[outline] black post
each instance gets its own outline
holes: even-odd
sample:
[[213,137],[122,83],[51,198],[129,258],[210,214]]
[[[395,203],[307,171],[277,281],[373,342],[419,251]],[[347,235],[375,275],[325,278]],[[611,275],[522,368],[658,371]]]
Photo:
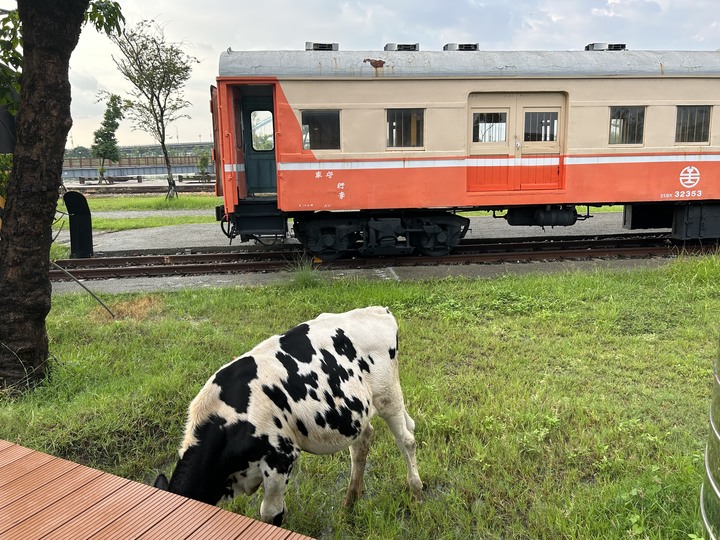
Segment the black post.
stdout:
[[84,195],[75,191],[67,191],[63,197],[69,215],[71,248],[71,258],[89,258],[93,256],[92,223],[90,210]]

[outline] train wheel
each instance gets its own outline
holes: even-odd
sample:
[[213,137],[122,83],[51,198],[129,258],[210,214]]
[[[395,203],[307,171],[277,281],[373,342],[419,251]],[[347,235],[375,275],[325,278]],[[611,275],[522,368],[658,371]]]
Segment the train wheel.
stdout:
[[323,262],[328,262],[336,260],[342,257],[347,251],[330,248],[327,248],[320,251],[312,252],[313,257]]
[[294,227],[297,239],[303,244],[306,251],[314,257],[323,261],[331,261],[342,257],[351,247],[356,240],[359,228],[357,220],[332,217],[329,213],[319,213],[310,220],[296,220]]
[[456,243],[452,242],[453,235],[448,234],[445,226],[433,225],[425,225],[426,232],[420,233],[414,233],[411,237],[411,242],[414,247],[419,250],[422,254],[430,256],[443,256],[449,254],[451,250],[455,247]]
[[454,246],[443,245],[439,245],[431,248],[420,248],[420,252],[424,254],[424,255],[436,257],[448,255],[452,250]]
[[469,219],[461,216],[445,214],[420,218],[410,225],[414,230],[410,235],[409,239],[412,246],[423,254],[436,257],[448,255],[458,244],[467,232],[469,225]]

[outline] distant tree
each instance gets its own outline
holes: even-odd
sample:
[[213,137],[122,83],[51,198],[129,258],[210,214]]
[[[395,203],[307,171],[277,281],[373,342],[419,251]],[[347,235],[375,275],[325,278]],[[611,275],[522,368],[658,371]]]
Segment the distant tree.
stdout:
[[87,158],[91,157],[91,152],[90,148],[83,146],[78,146],[71,149],[65,149],[65,158]]
[[191,74],[192,64],[197,63],[197,59],[183,51],[180,44],[166,42],[163,28],[152,21],[145,20],[139,23],[133,28],[111,38],[120,50],[121,56],[112,58],[120,72],[133,86],[128,103],[128,115],[132,118],[135,128],[152,135],[161,147],[167,170],[168,191],[166,197],[170,198],[178,196],[166,143],[168,125],[180,118],[190,118],[180,112],[191,104],[183,98],[183,90]]
[[[13,156],[13,166],[7,188],[7,199],[0,242],[0,305],[2,309],[2,321],[0,325],[0,387],[32,386],[46,377],[48,364],[48,338],[45,323],[51,304],[51,285],[49,280],[50,252],[52,229],[62,178],[63,155],[68,133],[72,123],[70,108],[71,90],[69,79],[69,61],[83,26],[87,21],[103,32],[119,31],[123,19],[118,2],[99,0],[18,0],[18,14],[22,38],[21,71],[6,72],[13,81],[19,81],[19,98],[17,120],[17,143]],[[17,48],[7,49],[4,44],[0,48],[0,60],[6,67],[14,64],[7,59],[17,56]],[[0,86],[0,95],[10,100],[13,94],[12,88]],[[20,37],[12,42],[20,45]]]
[[92,156],[101,159],[101,163],[99,169],[100,178],[103,179],[105,171],[105,161],[118,162],[120,159],[120,152],[116,135],[120,120],[124,119],[123,105],[121,97],[115,94],[105,93],[107,97],[107,104],[103,119],[100,128],[94,132],[94,142],[91,148]]
[[200,175],[204,177],[207,176],[211,161],[210,156],[210,152],[206,150],[201,150],[198,155],[198,159],[197,166]]

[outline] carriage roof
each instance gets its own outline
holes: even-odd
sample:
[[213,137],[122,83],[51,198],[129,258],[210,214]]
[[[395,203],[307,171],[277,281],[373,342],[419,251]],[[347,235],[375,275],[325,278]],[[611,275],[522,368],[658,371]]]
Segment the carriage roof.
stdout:
[[720,51],[451,51],[233,51],[229,49],[221,54],[219,64],[219,77],[266,77],[308,79],[435,78],[571,77],[720,77]]

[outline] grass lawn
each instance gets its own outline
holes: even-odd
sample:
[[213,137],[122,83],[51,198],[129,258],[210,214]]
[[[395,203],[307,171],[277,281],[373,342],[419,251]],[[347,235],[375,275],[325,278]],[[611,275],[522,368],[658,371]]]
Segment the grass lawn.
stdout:
[[[133,195],[134,196],[116,195],[107,196],[88,194],[86,198],[91,212],[110,211],[143,210],[197,210],[206,209],[213,213],[215,206],[222,204],[222,198],[211,194],[181,194],[176,198],[167,200],[163,194]],[[58,209],[64,211],[64,203],[62,197],[58,202]]]
[[[48,383],[23,397],[0,396],[0,437],[149,484],[158,471],[171,472],[188,402],[218,367],[266,337],[325,311],[339,311],[372,304],[388,305],[399,320],[401,375],[408,410],[417,423],[418,463],[426,487],[422,503],[412,503],[404,485],[404,463],[381,419],[377,419],[366,475],[366,492],[350,512],[339,506],[349,477],[349,453],[326,456],[303,455],[290,478],[284,527],[319,538],[483,539],[488,538],[570,539],[687,538],[700,533],[698,503],[704,447],[709,428],[707,420],[712,364],[717,348],[720,305],[720,257],[680,260],[663,269],[398,283],[361,281],[327,282],[308,271],[299,271],[293,283],[265,288],[233,288],[103,297],[118,317],[114,320],[86,294],[55,296],[48,321],[52,358]],[[236,499],[229,509],[257,518],[261,493]]]
[[[190,195],[182,194],[177,198],[168,200],[162,195],[154,194],[145,196],[97,196],[89,195],[87,199],[91,214],[98,212],[121,211],[157,211],[154,217],[116,218],[93,215],[92,220],[93,230],[113,232],[126,230],[188,224],[205,223],[217,223],[215,216],[215,207],[222,204],[222,199],[211,194],[196,194]],[[178,216],[162,212],[173,210],[207,210],[206,215],[192,216]],[[55,230],[62,228],[69,229],[68,217],[58,214],[59,218],[54,225]],[[58,203],[58,212],[67,212],[63,202],[61,198]]]

